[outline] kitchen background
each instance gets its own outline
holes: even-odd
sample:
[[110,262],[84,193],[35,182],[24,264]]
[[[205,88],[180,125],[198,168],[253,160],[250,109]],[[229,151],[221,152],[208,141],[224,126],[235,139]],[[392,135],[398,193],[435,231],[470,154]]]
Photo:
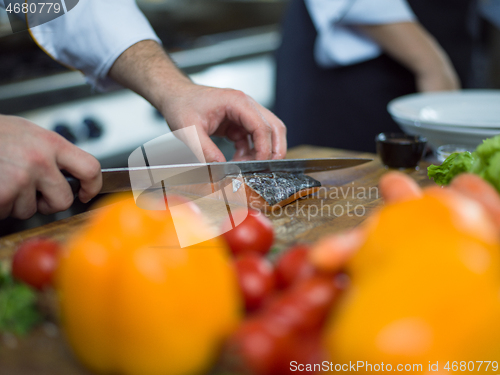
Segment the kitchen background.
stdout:
[[[12,34],[6,13],[0,9],[0,113],[20,115],[45,128],[55,130],[98,158],[103,168],[126,166],[129,153],[145,142],[168,131],[164,120],[152,106],[139,96],[127,90],[104,93],[93,92],[85,83],[80,73],[67,70],[42,52],[31,39],[27,32]],[[148,18],[175,62],[197,83],[213,86],[234,88],[244,91],[265,106],[273,109],[275,67],[273,55],[280,42],[280,21],[287,4],[285,0],[138,0],[138,4]],[[500,88],[500,31],[487,20],[483,20],[479,37],[481,42],[476,54],[476,73],[477,87]],[[76,202],[69,211],[47,217],[38,215],[27,221],[8,220],[0,222],[0,235],[64,218],[87,209],[85,205]],[[218,143],[229,159],[232,152],[231,145],[220,138]]]

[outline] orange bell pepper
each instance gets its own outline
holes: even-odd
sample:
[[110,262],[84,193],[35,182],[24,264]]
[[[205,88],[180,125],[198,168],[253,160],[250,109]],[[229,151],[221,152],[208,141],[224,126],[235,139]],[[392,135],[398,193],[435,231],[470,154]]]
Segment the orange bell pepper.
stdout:
[[[90,368],[98,372],[137,375],[166,375],[199,373],[207,370],[217,357],[220,346],[241,318],[240,298],[234,273],[228,258],[229,253],[224,242],[218,238],[185,248],[179,246],[172,219],[168,211],[148,211],[139,209],[131,198],[99,209],[88,226],[71,239],[61,260],[56,275],[63,329],[77,357]],[[208,229],[195,209],[187,204],[179,225],[188,228],[195,239]]]

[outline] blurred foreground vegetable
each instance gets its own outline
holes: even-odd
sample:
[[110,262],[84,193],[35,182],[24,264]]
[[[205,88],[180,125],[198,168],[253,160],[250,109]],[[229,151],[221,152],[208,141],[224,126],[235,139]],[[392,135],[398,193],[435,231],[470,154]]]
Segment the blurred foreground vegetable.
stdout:
[[310,246],[305,244],[297,244],[290,248],[279,257],[276,264],[276,279],[279,289],[285,289],[291,286],[300,280],[313,276],[316,270],[308,260],[308,256],[310,251]]
[[275,287],[275,277],[273,265],[269,260],[254,253],[250,253],[243,255],[236,259],[234,263],[239,283],[240,290],[244,299],[246,310],[251,311],[261,307],[274,291]]
[[[494,361],[500,357],[500,237],[491,211],[484,208],[498,203],[498,198],[472,200],[463,191],[489,191],[485,181],[465,181],[452,184],[459,187],[443,189],[435,187],[424,190],[423,194],[416,193],[413,182],[405,175],[392,172],[383,177],[380,183],[382,194],[390,202],[368,220],[361,228],[345,237],[335,236],[325,239],[313,247],[311,261],[323,269],[333,271],[347,263],[347,270],[351,276],[351,285],[337,310],[331,316],[324,334],[324,340],[332,362],[340,364],[359,361],[374,364],[384,363],[384,371],[395,371],[398,364],[423,364],[421,371],[428,371],[428,364],[438,361],[441,372],[448,361],[463,361]],[[361,368],[359,372],[371,372],[369,368]],[[403,190],[396,188],[406,186]]]
[[500,192],[500,134],[492,138],[487,139],[477,147],[476,151],[471,154],[470,152],[455,153],[451,155],[440,166],[432,165],[428,168],[428,176],[433,179],[437,183],[441,185],[448,185],[453,178],[461,173],[468,172],[478,175],[490,183]]
[[329,312],[335,304],[344,285],[342,281],[344,275],[332,276],[321,275],[299,280],[291,288],[276,296],[274,300],[257,314],[245,321],[231,336],[226,345],[225,356],[224,360],[231,373],[240,374],[265,375],[281,375],[291,373],[291,363],[310,364],[320,363],[326,358],[321,342],[321,331]]
[[[250,253],[255,253],[263,255],[267,254],[271,248],[274,240],[274,233],[271,221],[260,212],[252,209],[241,209],[232,213],[233,217],[230,219],[228,218],[222,225],[223,236],[235,256]],[[241,223],[233,228],[233,221]]]
[[36,294],[34,290],[26,285],[16,282],[8,272],[2,268],[0,263],[0,338],[2,333],[11,333],[19,335],[23,335],[28,333],[33,328],[42,321],[42,317],[36,307]]
[[12,274],[14,278],[25,283],[38,290],[42,290],[52,285],[53,281],[53,275],[58,263],[58,258],[61,248],[59,243],[48,238],[38,237],[25,241],[21,243],[13,257],[12,264]]
[[[97,210],[88,225],[70,240],[60,260],[56,283],[60,297],[62,323],[67,337],[76,355],[91,369],[103,373],[142,375],[192,374],[207,371],[219,353],[221,344],[239,322],[241,309],[236,280],[228,255],[230,250],[219,237],[187,248],[180,248],[170,211],[150,211],[139,209],[131,199],[126,199]],[[208,229],[192,204],[184,204],[181,210],[176,208],[176,227],[197,229],[188,231],[194,240],[202,238]]]
[[498,230],[500,233],[500,196],[493,187],[478,176],[468,173],[460,175],[453,179],[450,188],[472,199],[481,204],[486,211],[490,214],[490,218],[492,219]]

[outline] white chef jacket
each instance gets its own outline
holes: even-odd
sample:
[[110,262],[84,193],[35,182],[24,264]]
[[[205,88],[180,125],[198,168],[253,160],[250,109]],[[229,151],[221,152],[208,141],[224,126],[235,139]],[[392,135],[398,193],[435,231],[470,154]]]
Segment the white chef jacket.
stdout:
[[[112,65],[121,54],[132,45],[144,40],[154,40],[161,43],[146,18],[138,8],[134,0],[80,0],[76,6],[64,15],[49,22],[30,29],[31,34],[36,43],[47,53],[62,64],[81,71],[85,75],[86,81],[99,90],[108,90],[119,86],[107,76]],[[0,6],[5,7],[4,0],[0,0]]]
[[381,24],[411,21],[415,21],[415,16],[405,0],[306,0],[306,5],[318,33],[314,49],[315,59],[318,65],[326,68],[347,65],[369,60],[379,56],[382,52],[380,47],[372,40],[358,31],[355,25],[364,24]]

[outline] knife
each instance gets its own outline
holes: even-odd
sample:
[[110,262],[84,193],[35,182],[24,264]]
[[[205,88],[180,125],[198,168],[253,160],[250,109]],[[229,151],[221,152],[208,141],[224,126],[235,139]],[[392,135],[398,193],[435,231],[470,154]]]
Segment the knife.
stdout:
[[[242,174],[254,173],[281,172],[304,174],[337,170],[357,166],[371,161],[374,159],[362,158],[319,158],[314,159],[294,159],[251,161],[234,161],[219,163],[202,163],[120,168],[102,169],[103,185],[99,194],[129,191],[136,189],[150,189],[154,187],[161,188],[161,181],[166,186],[175,186],[217,182],[227,177],[236,177]],[[79,191],[80,183],[77,179],[65,173],[66,178],[75,194]]]

